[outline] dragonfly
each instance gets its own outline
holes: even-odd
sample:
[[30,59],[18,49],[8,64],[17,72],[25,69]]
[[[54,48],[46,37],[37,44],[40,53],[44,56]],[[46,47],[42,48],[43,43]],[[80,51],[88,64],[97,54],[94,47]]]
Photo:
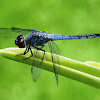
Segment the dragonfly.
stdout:
[[[15,41],[15,46],[16,44],[19,48],[23,48],[27,47],[26,48],[22,55],[26,55],[29,51],[31,52],[31,56],[30,57],[34,56],[31,48],[32,47],[38,50],[40,50],[44,52],[42,60],[43,62],[45,55],[45,50],[43,48],[47,42],[51,53],[51,54],[53,65],[55,75],[57,83],[58,86],[58,73],[56,68],[55,67],[55,59],[53,55],[54,54],[59,54],[59,49],[55,42],[53,41],[60,40],[65,40],[80,39],[87,39],[96,38],[100,38],[100,33],[87,34],[77,35],[65,35],[57,34],[53,34],[43,31],[36,30],[30,29],[25,29],[17,28],[11,27],[13,28],[0,28],[0,37],[7,37],[16,38]],[[40,68],[34,67],[34,63],[33,63],[31,68],[31,72],[33,80],[36,81],[38,80],[41,74],[41,72]],[[59,60],[58,56],[57,58],[58,64],[60,63]],[[26,39],[25,37],[26,35]]]

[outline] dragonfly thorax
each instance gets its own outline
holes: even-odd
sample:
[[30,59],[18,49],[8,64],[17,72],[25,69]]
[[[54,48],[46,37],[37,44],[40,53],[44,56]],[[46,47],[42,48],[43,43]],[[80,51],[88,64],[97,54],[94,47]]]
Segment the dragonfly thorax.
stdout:
[[16,45],[20,48],[24,48],[25,47],[24,36],[23,35],[19,35],[15,41],[15,45]]

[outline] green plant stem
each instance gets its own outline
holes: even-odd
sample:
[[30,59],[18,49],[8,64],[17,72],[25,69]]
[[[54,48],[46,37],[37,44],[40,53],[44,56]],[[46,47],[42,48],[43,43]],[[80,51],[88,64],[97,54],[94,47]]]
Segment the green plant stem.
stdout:
[[[55,67],[58,69],[60,70],[56,72],[59,73],[57,74],[73,79],[79,81],[94,87],[99,88],[100,88],[100,68],[95,66],[94,66],[84,63],[74,60],[67,58],[57,55],[54,54],[53,56],[55,57],[58,56],[59,58],[60,66],[57,61],[56,63],[55,61]],[[25,55],[19,55],[17,54],[22,54],[25,50],[26,49],[12,48],[7,48],[9,49],[4,49],[0,50],[0,53],[2,56],[7,58],[10,59],[20,62],[30,65],[32,65],[33,60],[36,63],[35,66],[38,67],[42,68],[49,71],[54,72],[53,65],[51,57],[51,53],[47,53],[46,51],[45,56],[45,61],[44,59],[42,63],[43,52],[41,51],[39,51],[33,50],[33,54],[36,53],[37,53],[37,54],[36,58],[32,57],[31,57],[27,59],[24,59],[30,56],[30,53],[29,53]],[[40,64],[41,62],[41,66],[37,66]]]

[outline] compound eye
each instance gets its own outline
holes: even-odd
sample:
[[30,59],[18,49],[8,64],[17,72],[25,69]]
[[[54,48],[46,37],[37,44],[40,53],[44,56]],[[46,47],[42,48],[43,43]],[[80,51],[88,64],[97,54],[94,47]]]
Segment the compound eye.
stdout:
[[15,43],[15,45],[18,45],[18,40],[16,38]]
[[17,40],[24,39],[24,36],[23,35],[20,35],[16,38],[19,39]]
[[24,48],[25,47],[24,36],[23,35],[19,35],[15,41],[15,45],[16,45],[20,48]]

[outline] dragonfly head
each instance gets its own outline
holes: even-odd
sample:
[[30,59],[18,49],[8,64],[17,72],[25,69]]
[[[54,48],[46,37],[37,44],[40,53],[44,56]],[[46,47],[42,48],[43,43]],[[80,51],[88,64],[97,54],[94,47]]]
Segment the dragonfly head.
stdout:
[[19,35],[15,41],[15,45],[16,45],[20,48],[24,48],[25,46],[24,36],[23,35]]

